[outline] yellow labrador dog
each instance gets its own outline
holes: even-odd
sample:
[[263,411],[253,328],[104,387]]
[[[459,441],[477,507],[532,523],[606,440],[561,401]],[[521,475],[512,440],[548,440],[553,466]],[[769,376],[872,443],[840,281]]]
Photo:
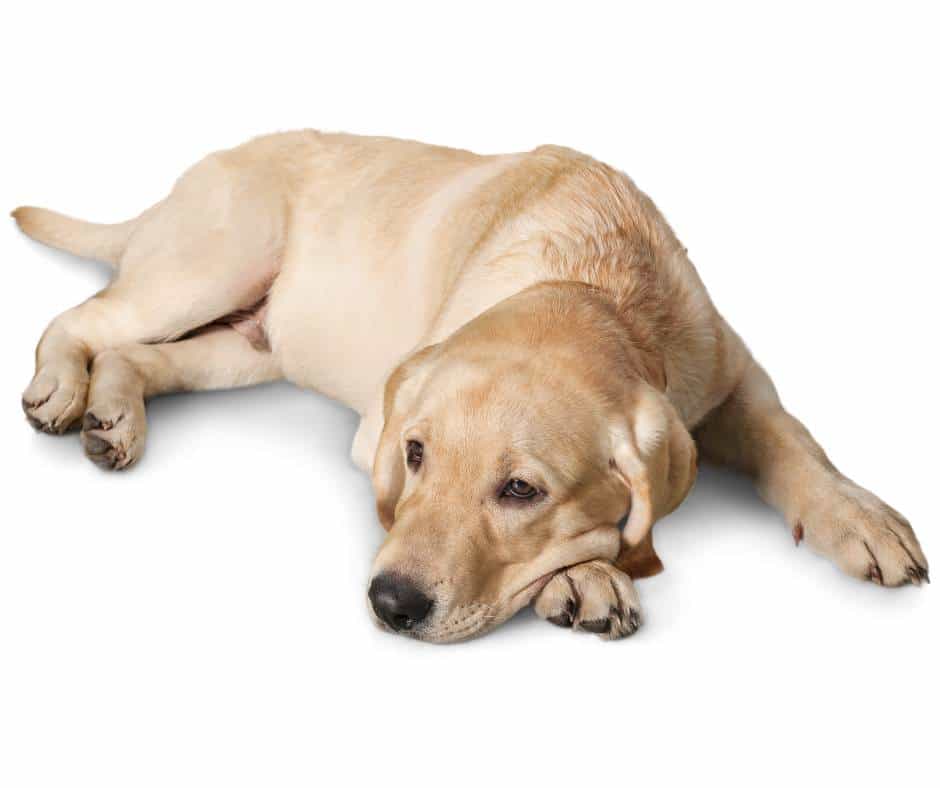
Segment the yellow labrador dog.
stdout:
[[454,641],[485,633],[529,603],[548,621],[613,639],[633,633],[642,619],[632,579],[662,569],[651,542],[651,526],[681,503],[695,480],[697,455],[750,473],[764,497],[783,513],[794,535],[853,575],[888,587],[927,580],[927,562],[909,523],[895,510],[839,473],[803,425],[781,407],[773,383],[714,307],[683,246],[652,202],[625,175],[585,155],[554,145],[515,155],[487,156],[406,141],[301,131],[267,136],[205,158],[182,176],[169,196],[129,222],[93,225],[36,207],[13,212],[23,232],[49,245],[115,264],[118,275],[107,289],[53,320],[38,344],[35,376],[22,397],[28,421],[39,430],[58,434],[77,424],[86,455],[104,468],[123,469],[141,457],[146,433],[145,399],[165,392],[235,387],[283,378],[334,397],[362,414],[352,451],[355,462],[372,473],[380,521],[389,534],[375,561],[368,596],[373,614],[382,627],[428,641]]

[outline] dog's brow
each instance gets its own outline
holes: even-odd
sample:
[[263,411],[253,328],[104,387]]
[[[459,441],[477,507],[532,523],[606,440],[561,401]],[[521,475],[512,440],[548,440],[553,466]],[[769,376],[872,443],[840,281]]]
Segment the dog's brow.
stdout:
[[430,425],[430,420],[426,418],[419,418],[405,424],[401,431],[401,435],[402,439],[409,439],[422,438],[426,440]]
[[532,453],[515,450],[509,450],[503,454],[499,466],[503,476],[507,478],[521,478],[536,486],[543,487],[559,483],[559,475],[553,471],[552,466]]

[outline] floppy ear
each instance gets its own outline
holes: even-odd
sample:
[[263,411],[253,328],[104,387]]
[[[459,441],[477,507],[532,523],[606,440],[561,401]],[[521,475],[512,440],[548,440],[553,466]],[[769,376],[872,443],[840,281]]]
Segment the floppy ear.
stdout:
[[396,507],[404,486],[405,468],[403,448],[400,444],[400,438],[405,419],[426,377],[427,364],[438,346],[432,345],[417,352],[400,364],[387,380],[384,393],[383,412],[384,422],[373,465],[372,479],[379,519],[385,529],[390,530],[394,521]]
[[623,531],[623,554],[625,558],[635,551],[639,555],[650,554],[644,562],[653,573],[662,567],[652,548],[650,530],[657,520],[673,511],[685,499],[696,477],[696,445],[675,409],[665,396],[646,383],[637,383],[628,394],[626,418],[616,423],[612,430],[612,467],[631,491],[632,500],[629,515]]
[[652,530],[635,547],[629,547],[623,541],[620,553],[614,563],[620,569],[634,580],[653,576],[663,571],[664,567],[654,548],[652,538]]

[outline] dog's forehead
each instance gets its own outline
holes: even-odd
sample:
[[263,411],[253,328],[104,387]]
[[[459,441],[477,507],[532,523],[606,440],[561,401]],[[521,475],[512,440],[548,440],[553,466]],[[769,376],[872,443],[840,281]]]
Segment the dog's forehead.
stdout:
[[582,386],[569,380],[558,380],[549,366],[518,359],[460,359],[444,360],[425,383],[418,403],[406,427],[420,434],[426,440],[438,441],[455,449],[470,452],[478,458],[484,454],[516,461],[527,456],[553,459],[573,455],[588,457],[594,454],[606,424],[596,397]]
[[562,415],[571,410],[566,406],[575,398],[568,381],[560,380],[535,361],[524,359],[487,358],[473,359],[459,358],[444,360],[424,384],[421,398],[422,410],[429,415],[435,412],[479,423],[492,422],[493,426],[508,427],[507,423],[518,424],[537,418],[548,418],[555,414]]

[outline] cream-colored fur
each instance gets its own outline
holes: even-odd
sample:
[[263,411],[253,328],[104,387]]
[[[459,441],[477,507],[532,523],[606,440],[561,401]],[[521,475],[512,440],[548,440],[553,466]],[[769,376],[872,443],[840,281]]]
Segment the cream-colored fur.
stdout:
[[[116,264],[117,276],[107,289],[53,321],[38,344],[35,377],[23,396],[27,417],[36,428],[57,434],[80,422],[86,454],[104,467],[123,468],[141,456],[146,430],[144,400],[164,392],[238,386],[282,378],[336,397],[362,414],[352,456],[373,477],[380,519],[390,533],[375,562],[375,575],[406,577],[434,602],[426,618],[404,630],[435,642],[457,640],[485,632],[531,602],[550,621],[612,638],[632,633],[641,619],[632,577],[659,571],[650,535],[653,523],[680,504],[694,481],[697,454],[751,472],[765,498],[783,513],[795,534],[854,576],[891,586],[926,579],[928,564],[906,519],[838,473],[803,426],[782,409],[770,380],[715,309],[685,251],[651,201],[624,174],[575,151],[547,146],[525,154],[485,156],[412,142],[304,132],[270,135],[208,157],[184,174],[168,197],[133,220],[116,225],[92,225],[36,207],[13,212],[23,231],[45,243]],[[523,499],[509,489],[534,491]]]

